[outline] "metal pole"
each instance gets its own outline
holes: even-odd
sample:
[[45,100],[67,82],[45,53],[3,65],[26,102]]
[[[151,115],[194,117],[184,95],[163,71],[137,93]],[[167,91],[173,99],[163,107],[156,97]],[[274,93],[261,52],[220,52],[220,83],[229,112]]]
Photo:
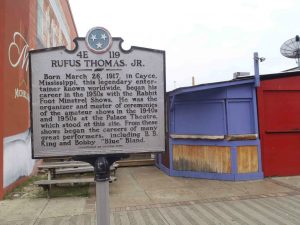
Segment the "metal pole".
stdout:
[[109,181],[102,181],[98,182],[97,180],[96,185],[96,211],[97,225],[110,225],[110,216],[109,197]]
[[260,86],[260,82],[259,67],[259,60],[258,53],[256,52],[254,52],[254,70],[255,78],[254,76],[255,80],[255,87],[256,87]]
[[122,155],[107,155],[101,156],[99,155],[83,157],[81,156],[72,157],[76,160],[84,161],[90,163],[94,168],[95,177],[96,185],[96,225],[110,225],[110,215],[109,192],[110,169],[110,167],[114,162],[122,158],[126,158],[130,155]]
[[110,217],[109,196],[109,191],[110,167],[109,163],[106,157],[98,157],[95,162],[94,165],[95,176],[96,186],[96,211],[97,225],[110,225]]

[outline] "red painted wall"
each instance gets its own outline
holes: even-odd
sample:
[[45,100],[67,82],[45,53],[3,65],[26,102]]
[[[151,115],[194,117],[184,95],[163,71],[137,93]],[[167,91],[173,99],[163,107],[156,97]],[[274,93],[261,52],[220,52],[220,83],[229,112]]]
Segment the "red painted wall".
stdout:
[[289,76],[278,78],[263,80],[261,82],[261,86],[257,89],[258,97],[259,125],[260,129],[263,169],[265,176],[279,176],[300,175],[300,71],[298,75],[293,72],[293,76]]
[[[61,27],[62,21],[56,16],[55,11],[52,7],[49,0],[43,0],[43,7],[38,7],[38,0],[0,0],[0,6],[1,14],[0,21],[0,25],[4,35],[0,35],[1,50],[0,57],[0,113],[0,136],[1,140],[0,149],[0,199],[4,196],[3,179],[4,175],[3,168],[3,138],[18,134],[24,132],[30,127],[29,112],[29,79],[28,74],[29,68],[27,67],[28,59],[28,51],[32,49],[47,47],[53,47],[53,45],[66,45],[67,41]],[[65,17],[65,21],[67,32],[71,39],[70,42],[77,36],[77,32],[69,4],[67,0],[57,0],[57,8],[61,17]],[[38,33],[38,23],[42,28],[42,32]],[[38,14],[38,10],[43,8],[43,13]],[[10,185],[11,188],[16,185],[19,181]]]
[[[29,100],[25,98],[25,96],[29,97],[29,94],[28,61],[26,57],[30,48],[28,41],[29,31],[29,6],[28,1],[20,0],[9,1],[5,1],[6,6],[5,11],[5,22],[4,51],[6,53],[3,58],[4,66],[4,77],[3,81],[4,85],[4,135],[5,137],[17,134],[26,131],[29,127]],[[24,95],[16,95],[16,91],[21,91]]]
[[[4,194],[3,185],[3,109],[4,105],[3,100],[3,74],[4,76],[3,69],[3,65],[4,51],[0,51],[0,199],[2,199]],[[0,3],[0,26],[4,31],[5,29],[5,23],[4,19],[5,3],[6,2],[2,1]],[[2,35],[0,35],[0,43],[1,49],[3,49],[4,43],[4,36]]]
[[[66,39],[61,31],[60,22],[56,16],[49,1],[43,0],[43,16],[39,21],[37,0],[16,0],[12,1],[8,0],[4,0],[6,5],[5,14],[5,25],[6,27],[4,39],[4,50],[6,53],[2,59],[4,62],[4,72],[5,74],[3,82],[5,87],[4,92],[4,137],[11,136],[25,131],[30,127],[29,114],[29,80],[28,73],[29,69],[28,64],[28,51],[40,47],[52,47],[55,45],[62,45],[66,44]],[[59,5],[62,11],[65,15],[71,41],[77,36],[77,33],[71,12],[67,1],[60,1]],[[38,35],[37,26],[38,22],[43,30],[42,35]],[[40,42],[38,47],[38,38]]]

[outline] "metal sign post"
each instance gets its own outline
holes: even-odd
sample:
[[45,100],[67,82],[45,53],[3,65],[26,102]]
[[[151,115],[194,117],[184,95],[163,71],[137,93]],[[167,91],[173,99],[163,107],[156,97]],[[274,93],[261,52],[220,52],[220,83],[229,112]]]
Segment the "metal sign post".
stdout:
[[106,158],[104,157],[98,157],[95,162],[94,167],[95,171],[96,191],[96,213],[97,225],[109,225],[110,223],[110,214],[109,193],[109,188],[110,170],[110,166]]
[[83,161],[90,163],[94,167],[94,171],[96,186],[96,221],[97,221],[96,225],[110,225],[110,215],[109,192],[110,170],[110,166],[116,161],[129,156],[128,155],[121,155],[93,156],[84,156],[72,157],[76,160]]
[[109,192],[109,181],[107,180],[105,181],[96,181],[96,213],[97,225],[110,225],[110,215]]

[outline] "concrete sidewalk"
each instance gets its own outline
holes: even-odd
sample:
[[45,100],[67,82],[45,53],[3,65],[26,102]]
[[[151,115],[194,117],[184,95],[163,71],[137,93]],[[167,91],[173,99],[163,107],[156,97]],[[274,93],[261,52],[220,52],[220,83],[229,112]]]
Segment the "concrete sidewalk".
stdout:
[[[119,168],[117,172],[118,180],[110,185],[111,225],[128,224],[134,225],[181,224],[253,224],[300,224],[300,176],[266,179],[258,181],[236,182],[205,180],[169,177],[154,167],[137,167],[133,168]],[[75,224],[95,224],[95,194],[88,198],[73,197],[69,198],[37,199],[25,199],[7,200],[0,202],[0,225],[38,224],[42,225]]]

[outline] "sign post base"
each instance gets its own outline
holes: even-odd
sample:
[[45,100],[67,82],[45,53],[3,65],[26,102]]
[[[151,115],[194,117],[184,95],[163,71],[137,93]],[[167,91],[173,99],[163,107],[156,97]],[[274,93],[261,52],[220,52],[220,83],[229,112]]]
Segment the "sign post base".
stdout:
[[110,225],[110,213],[109,194],[109,181],[96,181],[96,215],[97,225]]
[[76,160],[84,161],[90,163],[94,168],[95,177],[96,185],[96,221],[97,221],[96,225],[110,225],[110,215],[109,192],[110,169],[110,167],[115,161],[128,157],[128,155],[112,156],[100,156],[94,155],[96,156],[90,156],[72,157]]

